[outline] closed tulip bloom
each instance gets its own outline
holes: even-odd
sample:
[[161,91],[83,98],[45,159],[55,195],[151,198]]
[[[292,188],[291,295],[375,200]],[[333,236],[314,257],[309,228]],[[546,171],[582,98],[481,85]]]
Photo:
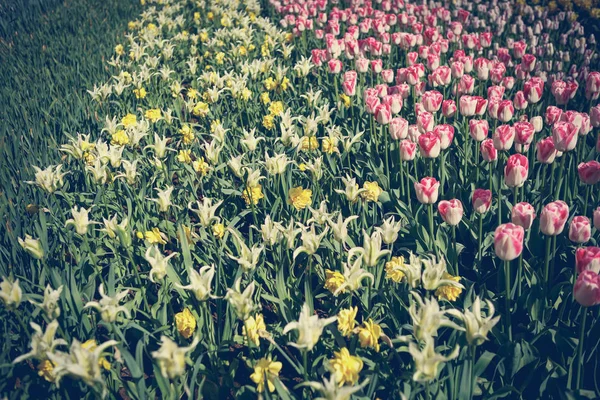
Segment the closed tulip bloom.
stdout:
[[454,100],[444,100],[442,103],[442,113],[446,118],[450,118],[454,116],[456,114],[457,108],[456,104]]
[[420,132],[423,133],[428,132],[432,130],[434,125],[434,121],[433,114],[432,114],[428,112],[421,112],[417,117],[417,126]]
[[389,124],[389,123],[391,119],[391,108],[388,104],[382,103],[375,108],[375,115],[376,121],[380,124],[385,125]]
[[536,216],[535,210],[532,205],[526,202],[522,202],[513,206],[511,213],[511,222],[522,227],[526,230],[530,229]]
[[509,125],[502,125],[497,127],[492,137],[494,146],[497,150],[508,150],[512,147],[515,137],[516,133],[514,128]]
[[591,236],[591,226],[590,221],[587,217],[583,216],[575,216],[571,222],[569,228],[569,239],[574,242],[579,244],[587,242]]
[[443,100],[443,96],[440,92],[436,91],[428,91],[423,94],[421,101],[426,111],[432,113],[436,112],[440,109]]
[[555,106],[548,106],[546,110],[545,116],[546,124],[548,125],[552,125],[560,120],[562,113],[562,109],[559,108]]
[[440,137],[431,131],[419,136],[418,140],[420,153],[424,158],[436,158],[440,155],[441,146]]
[[414,187],[418,201],[423,204],[432,204],[436,202],[438,198],[439,182],[435,178],[431,177],[422,178],[420,182],[415,182]]
[[588,270],[581,273],[578,277],[573,289],[573,294],[576,301],[582,306],[589,307],[600,304],[600,276],[598,273]]
[[593,213],[593,224],[595,228],[596,229],[600,231],[600,207],[599,207],[595,209]]
[[529,145],[533,141],[535,130],[533,124],[529,122],[524,121],[520,122],[514,124],[515,132],[515,142],[524,145]]
[[507,163],[504,170],[505,182],[507,186],[512,187],[522,187],[527,179],[528,172],[529,166],[527,157],[521,154],[513,154],[508,158]]
[[551,236],[556,236],[562,232],[569,215],[569,206],[563,201],[559,200],[547,204],[543,209],[540,216],[540,229],[543,234]]
[[522,253],[523,247],[524,230],[523,227],[510,223],[504,224],[497,227],[494,234],[494,246],[496,255],[501,259],[505,261],[510,261],[516,259]]
[[581,181],[586,184],[590,185],[594,185],[600,182],[600,163],[594,160],[584,163],[580,163],[578,166],[578,174]]
[[493,139],[486,139],[481,142],[480,149],[482,156],[483,159],[487,162],[492,162],[496,160],[498,156],[496,146],[495,148]]
[[552,129],[552,135],[555,146],[557,150],[563,152],[570,151],[574,149],[576,145],[578,137],[578,128],[573,124],[568,122],[560,121],[555,123]]
[[439,202],[438,206],[438,210],[442,218],[447,224],[451,226],[455,226],[459,224],[463,216],[463,206],[460,200],[456,199],[453,199],[448,201],[444,200]]
[[416,143],[414,143],[409,140],[403,140],[400,144],[400,157],[402,161],[409,161],[414,159],[416,155]]
[[393,140],[399,140],[407,138],[408,134],[408,121],[400,117],[396,117],[391,120],[389,126],[390,131],[390,135]]
[[508,100],[504,100],[499,103],[497,115],[499,120],[504,123],[509,121],[513,118],[514,112],[514,107],[512,101]]
[[593,271],[597,274],[600,273],[600,247],[593,247],[579,247],[576,251],[575,255],[576,267],[577,272],[581,273],[587,270]]
[[489,125],[487,120],[477,120],[473,119],[469,121],[469,133],[472,138],[477,141],[481,142],[488,137],[489,129]]
[[596,127],[600,127],[600,104],[599,104],[594,107],[591,108],[590,113],[590,120],[591,126]]
[[441,149],[444,150],[448,148],[451,144],[453,140],[455,131],[453,126],[448,124],[440,124],[433,129],[433,133],[439,136]]
[[536,116],[532,118],[531,119],[530,121],[534,127],[535,134],[536,133],[541,132],[541,131],[543,128],[543,120],[541,116]]
[[482,214],[486,213],[489,209],[491,204],[492,196],[492,191],[485,189],[475,189],[472,196],[472,205],[475,212]]
[[536,157],[538,161],[544,164],[551,164],[555,159],[558,153],[555,147],[552,137],[548,137],[537,142],[536,147]]
[[477,103],[477,101],[473,96],[463,95],[462,97],[461,95],[459,102],[460,114],[464,116],[469,117],[475,115],[475,111]]

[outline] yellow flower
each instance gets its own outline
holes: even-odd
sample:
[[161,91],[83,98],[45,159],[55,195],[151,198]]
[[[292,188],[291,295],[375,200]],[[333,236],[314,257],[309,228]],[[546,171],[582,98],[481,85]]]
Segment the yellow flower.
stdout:
[[338,140],[335,138],[331,137],[327,137],[323,139],[322,144],[322,151],[325,153],[330,154],[334,153],[337,149],[337,144]]
[[301,172],[305,172],[307,169],[307,165],[304,163],[300,163],[298,166],[298,167]]
[[194,333],[197,325],[197,323],[194,317],[188,308],[185,308],[182,312],[175,314],[175,323],[178,331],[180,335],[187,339],[191,337]]
[[223,27],[227,27],[231,26],[231,21],[226,15],[222,16],[222,17],[220,22]]
[[140,231],[137,231],[136,233],[136,237],[141,240],[144,239],[144,233]]
[[222,127],[221,121],[217,119],[212,121],[211,122],[210,127],[210,131],[211,133],[215,133],[218,129]]
[[259,200],[264,198],[264,194],[262,192],[262,187],[259,183],[255,186],[251,187],[246,187],[242,194],[242,197],[245,201],[247,206],[252,204],[257,205],[259,201]]
[[283,114],[284,107],[283,102],[279,101],[275,101],[277,102],[272,102],[269,107],[269,111],[272,115],[277,116],[279,116],[282,112]]
[[[92,352],[96,349],[97,345],[96,341],[94,339],[90,339],[85,342],[81,344],[81,347]],[[98,364],[103,368],[108,371],[111,367],[111,364],[103,357],[102,356],[99,360]]]
[[137,122],[136,115],[129,113],[123,117],[121,121],[122,125],[126,128],[132,127],[132,126],[136,125]]
[[136,98],[139,99],[143,99],[146,97],[147,93],[145,89],[145,88],[141,87],[143,88],[138,88],[133,90],[134,93]]
[[281,90],[283,91],[287,90],[287,89],[289,85],[289,79],[287,77],[283,77],[283,78],[279,86],[280,86]]
[[363,184],[363,189],[365,189],[365,191],[361,193],[362,198],[368,202],[370,202],[368,201],[374,202],[378,201],[378,199],[382,192],[382,190],[379,186],[377,182],[368,182],[368,181]]
[[378,341],[382,331],[380,326],[372,321],[372,319],[366,320],[368,321],[363,322],[363,326],[359,327],[358,337],[361,347],[371,347],[377,352],[379,352],[380,346]]
[[218,223],[212,226],[212,232],[214,236],[218,239],[222,239],[225,233],[225,228],[224,224],[220,223]]
[[180,150],[177,156],[177,160],[180,162],[187,164],[189,164],[192,162],[191,155],[191,150]]
[[290,32],[285,34],[285,39],[288,43],[292,41],[293,39],[293,34]]
[[54,373],[53,373],[55,365],[49,360],[44,360],[37,367],[39,376],[44,378],[46,381],[50,382],[54,382],[55,378]]
[[137,26],[136,22],[132,21],[129,21],[128,24],[128,30],[134,30]]
[[123,45],[119,44],[115,46],[114,50],[116,54],[120,56],[124,54],[124,49]]
[[147,230],[144,234],[145,239],[151,244],[155,244],[157,243],[162,244],[166,244],[166,241],[163,233],[156,227],[155,226],[152,230],[148,231]]
[[358,311],[358,307],[352,307],[348,309],[343,309],[339,311],[338,316],[338,330],[342,335],[346,337],[350,337],[355,327],[356,323],[355,317],[356,317]]
[[155,122],[161,119],[161,110],[156,108],[154,109],[150,109],[145,112],[145,117],[152,122]]
[[182,128],[178,131],[182,134],[183,138],[183,143],[185,144],[189,144],[194,140],[195,136],[195,135],[190,125],[186,124],[182,126]]
[[214,13],[211,11],[210,10],[207,14],[207,18],[212,21],[214,18]]
[[359,356],[351,356],[347,348],[343,348],[338,352],[334,352],[334,358],[330,362],[330,367],[335,380],[339,385],[340,387],[346,384],[352,385],[356,384],[359,378],[359,374],[363,367],[363,362]]
[[404,258],[401,256],[397,257],[393,257],[390,261],[386,263],[385,267],[386,275],[386,279],[390,279],[398,284],[404,278],[404,274],[401,269],[404,265]]
[[124,146],[128,144],[130,140],[129,137],[124,130],[118,130],[112,135],[111,142],[112,145]]
[[261,92],[260,98],[261,102],[266,105],[267,104],[271,102],[271,100],[268,92],[263,92],[262,94]]
[[[325,282],[324,287],[332,293],[333,293],[346,281],[343,275],[338,271],[334,271],[327,269],[325,271],[326,278]],[[346,291],[341,289],[340,293],[344,293]]]
[[195,171],[203,176],[206,176],[210,170],[210,164],[206,163],[203,157],[200,157],[200,158],[192,163],[193,168]]
[[215,59],[217,64],[223,64],[225,56],[226,55],[222,52],[220,52],[216,54]]
[[238,52],[240,56],[245,56],[247,55],[247,51],[246,47],[242,46],[241,46],[238,48]]
[[289,194],[288,204],[293,205],[296,210],[301,210],[311,204],[312,198],[312,190],[308,189],[303,189],[301,186],[290,189],[288,194]]
[[345,108],[349,108],[352,104],[352,102],[351,97],[347,96],[347,95],[343,93],[339,95],[339,97],[342,103]]
[[199,21],[201,16],[199,12],[194,12],[193,17],[194,21]]
[[[450,301],[455,301],[459,296],[462,292],[462,288],[449,285],[442,285],[437,288],[435,294],[438,298],[438,300],[444,299]],[[448,279],[456,282],[460,281],[461,277],[457,276],[453,276],[446,272],[444,272],[442,278],[443,279]]]
[[273,381],[278,377],[279,373],[282,368],[282,363],[280,362],[273,361],[269,358],[261,358],[256,364],[254,368],[254,372],[250,375],[250,379],[257,385],[257,390],[260,394],[264,391],[265,387],[265,381],[266,381],[269,392],[274,392],[275,388]]
[[264,335],[266,328],[262,314],[259,314],[255,317],[249,317],[244,321],[244,325],[242,329],[242,334],[247,338],[249,342],[254,343],[255,346],[259,346],[259,341],[260,337],[264,337]]
[[318,139],[314,136],[304,136],[303,138],[302,136],[301,149],[303,151],[310,151],[315,150],[319,148]]
[[275,80],[271,77],[268,77],[263,83],[266,89],[270,91],[275,89],[277,86],[277,84]]
[[197,116],[204,117],[210,112],[209,107],[207,103],[203,102],[199,102],[193,107],[192,111],[193,115]]
[[187,92],[187,97],[190,99],[196,99],[198,95],[198,91],[192,88],[189,88]]
[[252,94],[252,91],[247,88],[243,88],[241,92],[241,96],[242,100],[247,101],[251,98]]
[[274,117],[272,114],[268,114],[263,117],[263,119],[262,123],[265,128],[270,130],[274,128],[275,126],[274,121]]

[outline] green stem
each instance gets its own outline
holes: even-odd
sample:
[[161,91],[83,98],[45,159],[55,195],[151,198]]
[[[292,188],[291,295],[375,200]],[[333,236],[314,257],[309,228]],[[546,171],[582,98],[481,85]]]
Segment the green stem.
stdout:
[[428,211],[430,236],[431,242],[431,247],[434,251],[437,258],[437,249],[435,246],[435,237],[434,233],[433,216],[433,204],[429,204]]
[[506,332],[509,341],[512,341],[511,322],[511,314],[510,309],[511,303],[510,294],[511,290],[510,279],[510,261],[504,261],[505,289],[506,293],[505,294],[505,314]]
[[483,227],[482,220],[483,222],[483,217],[481,213],[480,212],[478,217],[479,221],[478,242],[478,263],[479,267],[481,267],[482,255],[482,245]]
[[457,251],[456,232],[456,226],[452,226],[452,239],[453,245],[454,259],[453,274],[457,276],[460,275],[459,270],[458,255]]
[[583,379],[582,368],[584,362],[583,355],[583,348],[585,336],[585,331],[587,315],[587,307],[582,307],[583,314],[581,318],[580,332],[579,336],[579,340],[577,352],[577,365],[576,369],[577,371],[575,381],[575,391],[577,392],[581,387]]
[[565,172],[565,161],[568,153],[564,153],[561,158],[559,174],[558,181],[556,188],[555,195],[555,200],[558,200],[560,195],[561,189],[562,184]]

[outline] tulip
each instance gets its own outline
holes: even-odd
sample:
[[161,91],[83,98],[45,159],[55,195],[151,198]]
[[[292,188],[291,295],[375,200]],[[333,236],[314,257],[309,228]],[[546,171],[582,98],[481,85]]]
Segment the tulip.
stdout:
[[435,178],[431,177],[422,178],[420,182],[415,182],[414,187],[418,201],[422,204],[432,204],[436,202],[438,198],[439,182]]
[[480,142],[487,138],[489,131],[489,125],[487,120],[477,120],[473,119],[469,121],[469,133],[472,138],[477,141]]
[[595,228],[595,229],[600,231],[600,207],[599,207],[595,209],[593,213],[593,224]]
[[572,219],[569,228],[569,239],[574,242],[579,244],[587,242],[591,236],[591,226],[590,221],[587,217],[583,216],[577,216]]
[[498,156],[496,147],[495,147],[493,139],[486,139],[481,142],[480,149],[482,156],[485,161],[490,163],[496,160]]
[[436,158],[439,156],[441,147],[440,138],[438,135],[432,132],[428,132],[418,137],[418,139],[420,154],[425,158]]
[[526,230],[530,229],[536,216],[535,210],[532,205],[526,202],[521,202],[513,206],[511,213],[511,222],[522,227]]
[[498,150],[509,150],[512,146],[515,138],[515,134],[516,134],[515,130],[512,126],[508,125],[502,125],[497,127],[492,137],[494,146]]
[[428,132],[432,130],[434,126],[434,121],[433,114],[432,114],[428,112],[421,112],[417,117],[417,126],[420,132],[423,133]]
[[560,120],[560,118],[562,114],[562,109],[559,108],[555,106],[549,106],[546,110],[545,116],[546,124],[548,125],[552,125]]
[[578,174],[581,181],[585,184],[590,185],[594,185],[600,182],[600,163],[594,160],[584,163],[580,163],[578,166]]
[[423,94],[421,101],[426,111],[432,113],[436,112],[440,109],[443,100],[443,96],[440,92],[436,91],[428,91]]
[[393,140],[399,140],[407,138],[408,134],[408,121],[400,117],[396,117],[391,119],[389,126],[390,131],[390,135]]
[[386,125],[390,122],[391,118],[391,107],[384,103],[380,103],[375,109],[375,117],[377,122],[382,125]]
[[444,200],[439,202],[438,207],[438,211],[444,222],[451,226],[455,226],[459,224],[462,218],[463,214],[463,207],[461,202],[457,199],[453,199],[449,201]]
[[538,161],[544,164],[552,164],[555,159],[557,152],[552,137],[548,137],[537,142],[536,147],[536,157]]
[[[456,113],[457,109],[456,104],[454,100],[444,100],[442,103],[442,112],[444,116],[444,117],[449,118],[453,117]],[[599,115],[599,119],[600,121],[600,117]]]
[[403,140],[400,144],[400,156],[402,161],[409,161],[414,159],[416,154],[416,143],[414,143],[408,140]]
[[576,269],[577,273],[581,273],[588,270],[592,271],[596,273],[600,273],[600,247],[579,247],[576,251],[575,255]]
[[472,203],[474,211],[480,214],[486,213],[489,209],[491,204],[492,194],[491,190],[481,189],[475,189],[472,196]]
[[519,154],[513,154],[508,158],[507,163],[504,170],[505,182],[507,186],[512,187],[518,188],[523,186],[527,178],[529,166],[527,157],[523,155]]
[[573,289],[573,294],[576,301],[583,307],[589,307],[600,304],[600,275],[593,271],[588,270],[581,273],[578,277]]
[[501,259],[505,261],[510,261],[516,259],[521,253],[523,249],[523,245],[524,231],[523,227],[510,223],[504,224],[497,227],[494,234],[494,246],[496,255]]
[[540,229],[543,234],[550,236],[555,236],[562,233],[569,214],[569,206],[563,201],[558,200],[547,204],[543,209],[540,216]]
[[440,124],[433,129],[433,133],[439,136],[441,149],[444,150],[448,148],[451,144],[454,137],[454,126],[447,124]]
[[560,121],[556,122],[552,128],[552,135],[555,146],[557,150],[563,152],[570,151],[574,149],[576,145],[578,136],[578,128],[573,124],[568,122]]

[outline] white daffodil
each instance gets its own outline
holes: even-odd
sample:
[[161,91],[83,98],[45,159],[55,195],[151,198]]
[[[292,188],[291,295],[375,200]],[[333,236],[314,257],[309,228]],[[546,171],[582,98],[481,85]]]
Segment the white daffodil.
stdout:
[[58,302],[59,302],[63,288],[62,284],[58,289],[54,290],[48,283],[44,291],[44,297],[42,303],[38,303],[31,300],[29,302],[42,310],[50,320],[52,320],[59,317],[61,312]]
[[441,310],[436,298],[425,298],[424,301],[417,292],[411,292],[412,296],[415,301],[409,306],[409,314],[413,321],[413,335],[420,341],[425,341],[437,336],[437,332],[440,327],[450,327],[457,330],[465,330],[446,317],[447,310]]
[[246,320],[250,316],[251,312],[255,309],[255,305],[253,301],[253,297],[255,288],[255,282],[253,281],[247,286],[243,292],[241,290],[241,278],[238,278],[235,282],[233,288],[228,288],[226,293],[225,298],[234,309],[239,319]]
[[444,273],[447,273],[446,262],[442,259],[437,263],[433,257],[431,258],[421,258],[424,268],[421,280],[424,289],[432,291],[443,285],[448,285],[459,288],[465,288],[462,284],[453,280],[444,278]]
[[37,259],[42,259],[44,256],[44,252],[43,248],[39,239],[33,239],[30,235],[26,234],[24,239],[18,238],[18,242],[21,247],[28,253],[33,257]]
[[398,234],[402,227],[401,221],[396,222],[393,216],[392,216],[385,220],[384,219],[382,226],[375,228],[380,233],[383,238],[384,243],[389,245],[395,242],[398,238]]
[[62,339],[55,339],[55,335],[59,325],[57,320],[52,320],[46,327],[45,331],[37,324],[31,321],[29,325],[33,328],[34,332],[31,338],[30,344],[31,350],[27,353],[20,356],[13,360],[13,364],[32,358],[42,361],[48,359],[48,354],[54,352],[55,347],[62,345],[67,345],[66,341]]
[[188,205],[188,209],[196,214],[200,220],[201,225],[206,228],[210,226],[212,222],[220,219],[215,214],[217,209],[224,201],[219,201],[213,205],[213,199],[205,197],[200,201],[196,202],[198,209],[194,209],[191,207],[192,203],[191,201]]
[[500,316],[494,317],[495,309],[492,302],[486,299],[487,309],[488,307],[487,315],[482,314],[481,299],[477,296],[471,307],[471,310],[465,309],[463,313],[455,309],[448,310],[447,313],[460,319],[463,321],[465,328],[467,342],[471,345],[480,345],[487,340],[487,335],[491,330],[500,320]]
[[163,190],[156,188],[158,197],[157,199],[150,199],[151,201],[156,202],[159,206],[159,212],[167,212],[169,208],[172,204],[171,199],[171,195],[174,189],[174,186],[167,186],[167,188]]
[[231,254],[227,254],[230,258],[238,262],[238,263],[242,268],[244,272],[247,272],[254,269],[257,265],[261,254],[264,249],[264,246],[253,245],[251,249],[245,244],[244,240],[240,237],[236,231],[229,229],[236,241],[237,246],[240,250],[240,257],[235,257]]
[[118,304],[128,295],[128,290],[118,293],[113,297],[107,296],[105,293],[103,284],[99,284],[98,291],[101,297],[100,301],[91,301],[85,304],[84,308],[93,308],[100,312],[101,317],[104,322],[111,323],[116,321],[119,313],[124,313],[129,318],[131,318],[130,311],[124,306]]
[[170,254],[166,257],[161,253],[157,246],[152,246],[147,248],[144,258],[146,259],[151,266],[151,270],[149,276],[150,281],[156,283],[155,279],[160,281],[166,276],[167,272],[168,264],[170,259],[179,253],[174,252]]
[[199,340],[196,336],[190,346],[180,347],[173,341],[169,338],[165,336],[161,336],[161,346],[158,350],[151,353],[152,357],[157,360],[162,376],[172,380],[183,375],[185,371],[186,363],[185,358],[187,353],[195,348],[199,342]]
[[316,315],[311,315],[310,309],[307,303],[305,303],[302,308],[298,321],[291,322],[286,325],[282,333],[285,334],[292,330],[298,330],[299,335],[296,343],[290,343],[292,346],[310,351],[317,344],[325,326],[334,322],[337,320],[337,316],[321,319]]
[[436,379],[438,371],[438,367],[440,363],[449,361],[457,357],[459,353],[459,347],[456,346],[452,353],[446,356],[436,353],[433,339],[429,338],[425,343],[424,349],[420,349],[418,345],[413,342],[409,343],[409,352],[415,362],[415,367],[416,371],[413,375],[413,380],[417,382],[428,382]]
[[66,173],[61,173],[62,164],[58,164],[60,165],[52,166],[52,165],[43,170],[36,166],[32,166],[35,170],[35,181],[26,181],[26,183],[35,185],[48,193],[53,193],[59,189],[63,186],[64,182],[63,178]]
[[301,235],[302,245],[295,250],[293,254],[294,260],[300,253],[305,253],[310,256],[316,252],[320,246],[322,240],[328,232],[329,228],[330,227],[326,227],[321,234],[317,235],[316,233],[314,224],[311,224],[310,228],[303,226]]
[[71,211],[73,218],[69,219],[65,222],[65,227],[72,225],[75,227],[75,231],[82,236],[87,234],[88,227],[93,224],[99,224],[96,222],[89,220],[89,210],[83,207],[79,208],[76,205]]
[[363,188],[359,188],[359,186],[356,182],[356,179],[346,176],[346,178],[341,178],[345,186],[344,190],[336,189],[335,190],[338,194],[344,195],[349,202],[354,203],[359,199],[360,194],[367,190]]
[[210,266],[202,266],[199,271],[192,269],[188,269],[188,275],[190,280],[190,284],[186,286],[175,284],[178,288],[192,291],[198,301],[206,301],[211,295],[212,288],[211,287],[215,272],[214,264]]

